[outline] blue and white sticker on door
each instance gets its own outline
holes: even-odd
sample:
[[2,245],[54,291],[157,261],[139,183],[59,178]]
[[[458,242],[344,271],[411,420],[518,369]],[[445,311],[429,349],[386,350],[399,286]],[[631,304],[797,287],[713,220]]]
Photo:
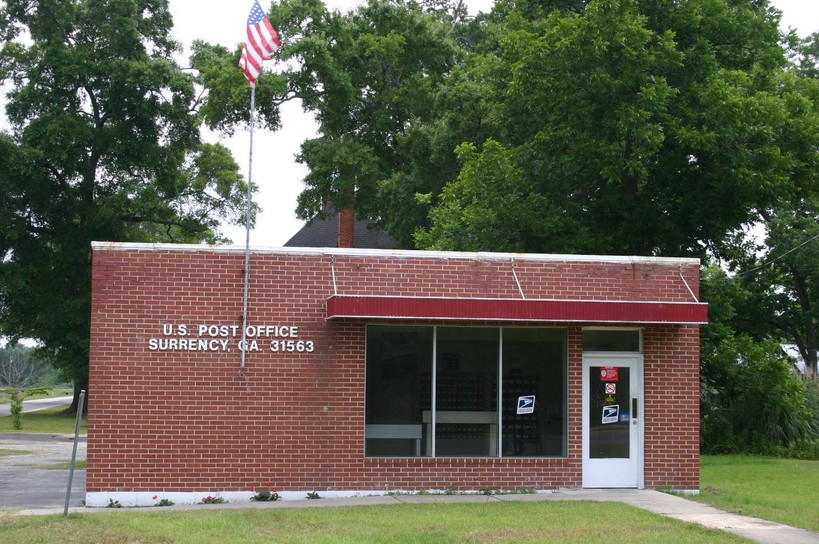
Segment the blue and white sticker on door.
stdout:
[[602,419],[602,424],[608,424],[617,423],[619,419],[619,404],[617,405],[613,405],[603,406]]

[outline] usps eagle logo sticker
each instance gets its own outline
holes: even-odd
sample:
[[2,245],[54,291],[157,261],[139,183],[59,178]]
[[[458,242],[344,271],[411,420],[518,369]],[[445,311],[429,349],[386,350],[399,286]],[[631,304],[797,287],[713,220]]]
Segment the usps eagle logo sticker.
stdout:
[[617,423],[619,418],[619,405],[610,405],[603,407],[602,420],[602,424],[608,424]]
[[517,404],[517,415],[530,414],[534,413],[535,403],[535,395],[530,395],[526,396],[519,396]]

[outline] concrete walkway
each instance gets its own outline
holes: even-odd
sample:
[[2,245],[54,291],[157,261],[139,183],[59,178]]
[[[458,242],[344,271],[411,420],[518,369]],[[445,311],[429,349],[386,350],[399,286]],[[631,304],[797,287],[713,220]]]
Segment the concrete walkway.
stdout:
[[687,522],[695,523],[711,528],[726,531],[749,539],[759,543],[770,544],[819,544],[819,533],[792,527],[752,517],[728,513],[698,502],[669,494],[651,490],[581,490],[554,494],[556,498],[573,499],[622,502],[639,508]]
[[[695,523],[711,528],[729,532],[762,544],[819,544],[819,533],[754,518],[727,513],[698,502],[652,490],[566,490],[557,492],[528,495],[399,495],[270,502],[229,503],[218,505],[208,505],[207,509],[286,508],[306,508],[360,506],[383,504],[422,504],[452,502],[467,503],[479,503],[503,501],[536,501],[569,500],[619,502],[686,522]],[[51,514],[62,514],[62,509],[19,510],[22,515]],[[162,508],[162,511],[202,509],[202,505],[180,505]],[[111,512],[107,509],[70,508],[70,512],[82,513]],[[129,511],[125,509],[116,512]]]

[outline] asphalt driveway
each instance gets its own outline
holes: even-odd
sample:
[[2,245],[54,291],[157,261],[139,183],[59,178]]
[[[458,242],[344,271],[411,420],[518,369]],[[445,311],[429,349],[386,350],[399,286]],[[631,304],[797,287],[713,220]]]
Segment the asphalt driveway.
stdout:
[[[36,434],[18,434],[0,433],[0,449],[3,453],[0,457],[0,508],[64,508],[69,474],[69,470],[60,470],[37,468],[46,465],[70,462],[73,448],[73,437],[67,436]],[[69,507],[84,507],[86,477],[85,470],[75,470]],[[86,444],[85,437],[81,437],[78,443],[77,461],[86,459]],[[20,453],[8,455],[9,449]]]

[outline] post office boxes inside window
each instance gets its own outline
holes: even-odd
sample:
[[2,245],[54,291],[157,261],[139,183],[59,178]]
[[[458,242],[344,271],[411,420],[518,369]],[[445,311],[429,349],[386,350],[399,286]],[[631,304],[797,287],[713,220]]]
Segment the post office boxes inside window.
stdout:
[[565,329],[529,327],[481,327],[370,325],[367,329],[365,443],[365,455],[375,457],[565,457],[567,453],[567,335]]

